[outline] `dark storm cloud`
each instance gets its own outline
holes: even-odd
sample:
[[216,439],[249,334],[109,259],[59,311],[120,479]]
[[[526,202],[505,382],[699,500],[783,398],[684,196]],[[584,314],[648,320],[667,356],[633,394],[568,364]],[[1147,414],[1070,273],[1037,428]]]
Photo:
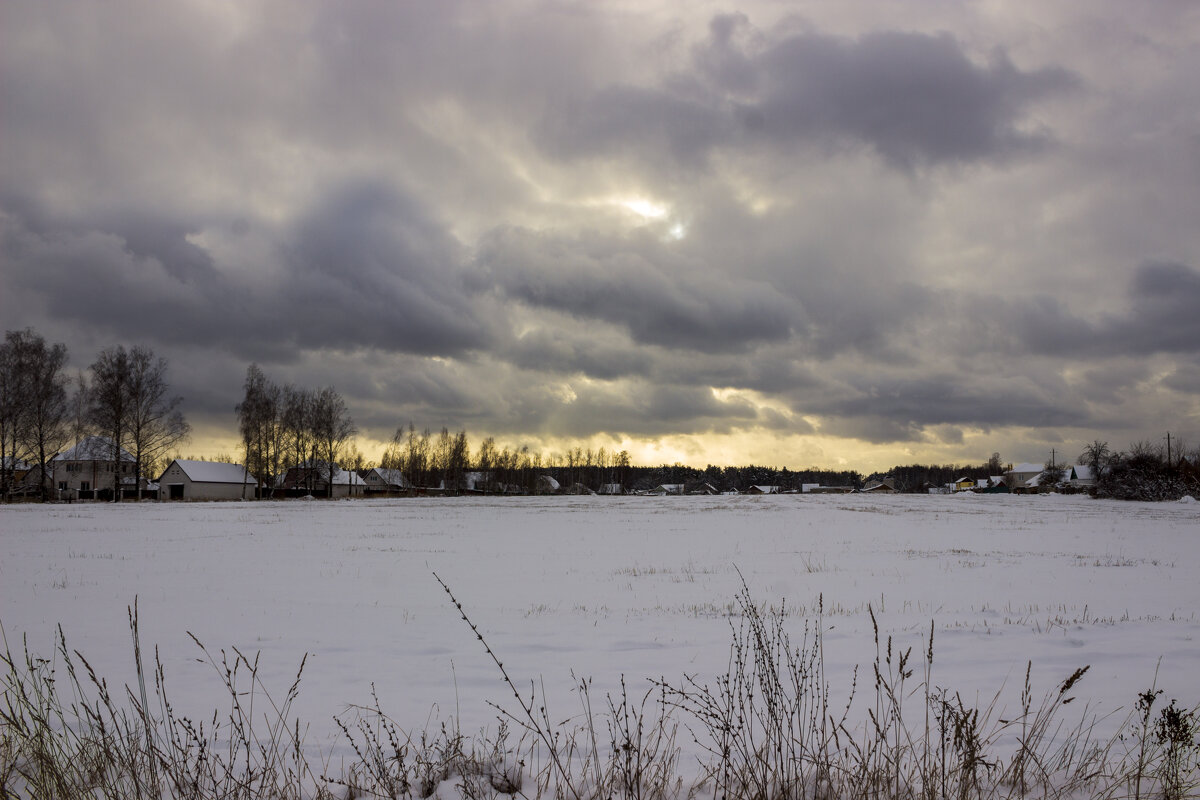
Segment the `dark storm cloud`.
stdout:
[[802,403],[798,411],[822,414],[843,421],[832,423],[839,431],[861,428],[863,438],[878,443],[896,442],[920,438],[923,431],[939,425],[963,425],[986,428],[1005,425],[1050,426],[1087,426],[1090,413],[1080,404],[1064,402],[1065,387],[1039,385],[1029,380],[1001,381],[960,374],[932,374],[924,377],[883,378],[872,380],[870,376],[851,376],[850,391],[815,402]]
[[311,348],[349,351],[371,347],[396,352],[451,355],[482,343],[485,329],[462,284],[463,250],[409,198],[391,188],[369,182],[352,184],[334,192],[286,230],[273,232],[283,272],[253,275],[217,270],[209,253],[186,238],[193,231],[180,222],[149,215],[126,214],[117,219],[73,220],[56,230],[41,220],[36,232],[14,214],[4,214],[2,250],[15,286],[28,292],[51,313],[129,340],[149,338],[196,346],[219,345],[247,358]]
[[506,228],[492,233],[480,246],[477,259],[489,283],[512,299],[537,307],[561,311],[583,321],[595,320],[623,326],[638,343],[693,349],[715,353],[742,350],[756,342],[788,339],[799,324],[800,307],[762,281],[710,274],[705,263],[677,255],[647,235],[625,237],[594,235],[570,237]]
[[1051,131],[1025,124],[1032,103],[1076,85],[1077,78],[1058,67],[1021,71],[1001,49],[994,52],[986,64],[976,64],[952,35],[881,31],[850,40],[813,32],[798,35],[755,33],[748,44],[734,33],[750,24],[744,16],[715,17],[709,42],[695,49],[691,73],[651,86],[612,85],[552,107],[538,130],[538,140],[554,156],[611,155],[639,152],[656,158],[667,152],[678,165],[695,168],[711,150],[766,140],[785,147],[805,143],[842,148],[852,143],[871,147],[890,164],[905,169],[924,165],[997,159],[1040,148],[1052,140]]
[[301,347],[373,347],[391,351],[426,354],[453,354],[483,343],[484,330],[464,292],[461,263],[464,254],[458,244],[411,199],[389,187],[372,182],[341,189],[295,225],[294,239],[287,245],[287,275],[279,289],[282,296],[275,309],[279,323]]
[[947,162],[965,162],[1005,156],[1045,144],[1048,132],[1021,130],[1025,110],[1033,101],[1072,85],[1072,79],[1063,69],[1044,69],[1024,72],[1016,68],[1003,52],[997,52],[985,67],[972,63],[953,36],[881,31],[850,42],[814,34],[788,38],[761,55],[763,98],[749,109],[761,117],[762,130],[771,138],[786,141],[816,137],[834,140],[847,136],[872,147],[891,164],[906,167]]
[[1010,305],[1006,315],[1008,324],[1025,351],[1038,354],[1093,359],[1116,355],[1149,355],[1161,353],[1200,353],[1200,271],[1176,262],[1150,261],[1137,266],[1129,282],[1126,298],[1127,311],[1090,319],[1070,309],[1062,300],[1045,295]]

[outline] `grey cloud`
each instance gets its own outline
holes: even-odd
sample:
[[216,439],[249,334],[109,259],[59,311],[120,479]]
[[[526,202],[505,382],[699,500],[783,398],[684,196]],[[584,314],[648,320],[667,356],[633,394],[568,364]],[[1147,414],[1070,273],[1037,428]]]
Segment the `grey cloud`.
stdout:
[[880,443],[919,439],[923,431],[941,425],[965,425],[986,428],[1008,425],[1043,426],[1084,426],[1093,420],[1085,404],[1067,402],[1068,390],[1060,384],[1049,386],[1028,380],[990,379],[981,375],[931,374],[919,377],[888,377],[852,376],[847,391],[814,400],[803,398],[793,404],[798,413],[819,413],[842,421],[832,423],[838,430],[861,429],[863,438]]
[[185,344],[223,346],[248,358],[281,357],[298,347],[343,350],[375,348],[393,352],[451,355],[483,343],[486,317],[472,303],[462,281],[464,254],[460,246],[410,198],[393,189],[374,184],[355,184],[336,192],[279,235],[278,252],[286,271],[275,277],[241,274],[214,263],[210,254],[185,238],[194,227],[152,216],[123,215],[120,219],[71,220],[57,229],[43,220],[33,229],[14,213],[4,213],[0,248],[7,265],[13,287],[26,290],[52,314],[131,340],[151,338]]
[[754,342],[786,340],[800,324],[800,305],[780,294],[764,282],[710,274],[706,264],[670,253],[646,236],[624,238],[597,236],[565,237],[506,228],[490,235],[478,250],[478,262],[494,286],[512,298],[536,307],[558,310],[584,320],[600,320],[625,327],[637,342],[714,352],[742,351]]
[[646,351],[635,346],[627,336],[614,335],[598,326],[590,326],[591,330],[582,330],[568,320],[559,319],[557,325],[537,329],[514,337],[507,346],[498,347],[495,353],[517,367],[567,375],[581,373],[594,379],[607,380],[635,376],[646,376],[655,362]]
[[1023,131],[1020,126],[1025,109],[1035,100],[1068,87],[1074,80],[1060,68],[1021,72],[1003,52],[996,52],[987,66],[978,66],[969,59],[958,42],[948,34],[934,36],[918,33],[883,32],[848,41],[812,34],[790,38],[772,47],[762,57],[765,92],[754,110],[762,116],[764,132],[776,139],[849,136],[876,149],[888,162],[904,168],[946,162],[966,162],[1005,156],[1045,144],[1048,133]]
[[1094,320],[1083,318],[1056,298],[1044,295],[1008,304],[1003,316],[1026,351],[1044,355],[1065,356],[1094,359],[1115,355],[1149,355],[1159,353],[1196,353],[1200,348],[1200,271],[1176,262],[1150,261],[1137,266],[1129,283],[1127,310],[1119,314],[1105,314]]
[[382,184],[366,183],[340,190],[295,225],[294,239],[287,248],[288,277],[281,289],[284,301],[277,306],[278,323],[302,346],[375,347],[383,350],[427,354],[453,354],[483,343],[485,331],[467,297],[462,274],[463,249],[410,198]]
[[617,84],[551,108],[537,130],[537,139],[553,156],[610,155],[625,152],[670,153],[676,163],[695,169],[713,149],[765,140],[787,148],[800,142],[841,148],[852,142],[872,148],[889,163],[905,170],[926,165],[998,159],[1037,149],[1052,141],[1051,131],[1027,125],[1026,116],[1033,102],[1076,86],[1078,78],[1057,67],[1022,71],[999,49],[986,65],[975,64],[952,35],[897,32],[870,33],[853,40],[815,33],[772,37],[770,32],[749,38],[755,44],[746,47],[734,33],[749,24],[745,16],[727,15],[713,19],[710,41],[693,49],[693,75],[670,78],[651,88]]

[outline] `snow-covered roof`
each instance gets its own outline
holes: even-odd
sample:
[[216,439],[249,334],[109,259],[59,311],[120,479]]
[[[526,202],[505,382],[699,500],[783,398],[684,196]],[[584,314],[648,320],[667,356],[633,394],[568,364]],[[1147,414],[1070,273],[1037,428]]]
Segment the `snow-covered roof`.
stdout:
[[[109,437],[93,435],[86,437],[76,445],[68,450],[55,456],[52,461],[111,461],[113,448],[112,441]],[[120,449],[120,460],[133,462],[135,458],[124,449]]]
[[1092,480],[1094,477],[1093,472],[1091,467],[1087,465],[1075,465],[1068,471],[1076,480]]
[[344,485],[357,486],[364,485],[365,481],[356,472],[343,470],[337,467],[331,483],[335,485]]
[[384,484],[406,487],[412,485],[399,469],[387,469],[377,467],[371,470]]
[[[217,462],[176,459],[172,463],[178,466],[190,480],[194,482],[256,485],[257,481],[252,474],[248,476],[243,465]],[[160,478],[160,482],[166,482],[170,465]]]
[[1016,465],[1009,471],[1013,473],[1039,473],[1043,471],[1045,467],[1041,464],[1027,462]]
[[975,478],[964,476],[959,478],[954,482],[957,484],[966,483],[975,484]]

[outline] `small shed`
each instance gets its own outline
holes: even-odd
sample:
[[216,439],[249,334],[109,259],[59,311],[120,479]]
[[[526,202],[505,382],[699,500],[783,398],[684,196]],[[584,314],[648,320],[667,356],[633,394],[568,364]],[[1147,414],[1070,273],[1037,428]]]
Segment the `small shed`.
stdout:
[[253,475],[249,475],[241,464],[175,459],[165,469],[158,481],[162,500],[224,500],[253,499],[257,483]]

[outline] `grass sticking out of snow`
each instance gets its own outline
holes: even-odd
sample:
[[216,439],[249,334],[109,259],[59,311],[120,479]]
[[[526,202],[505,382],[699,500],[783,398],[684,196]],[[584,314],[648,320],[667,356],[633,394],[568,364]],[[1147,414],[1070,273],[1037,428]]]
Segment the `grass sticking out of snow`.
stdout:
[[[453,724],[409,735],[384,712],[372,686],[370,705],[354,706],[335,720],[354,757],[314,764],[306,754],[303,722],[292,712],[305,664],[282,695],[273,695],[260,678],[258,656],[195,645],[224,685],[226,705],[204,720],[178,716],[169,699],[167,677],[156,653],[149,671],[142,653],[136,604],[128,612],[137,683],[115,691],[58,632],[56,652],[48,660],[5,642],[0,661],[0,798],[163,798],[273,800],[380,797],[491,800],[505,796],[562,800],[799,800],[803,798],[1106,798],[1195,797],[1200,783],[1200,709],[1163,698],[1161,690],[1130,691],[1135,700],[1117,735],[1098,739],[1094,715],[1072,703],[1089,667],[1082,665],[1037,701],[1027,668],[1018,713],[1005,716],[995,699],[980,708],[935,681],[933,626],[923,653],[901,650],[874,625],[875,658],[843,700],[832,699],[824,667],[824,608],[819,604],[796,643],[785,628],[791,609],[757,604],[744,584],[731,607],[729,665],[724,675],[652,679],[641,693],[620,680],[620,691],[597,702],[586,679],[578,682],[579,713],[562,721],[546,706],[544,689],[513,678],[451,589],[443,583],[446,594],[508,688],[516,708],[496,706],[499,728],[468,740]],[[680,764],[679,736],[690,736],[706,756],[697,764]]]

